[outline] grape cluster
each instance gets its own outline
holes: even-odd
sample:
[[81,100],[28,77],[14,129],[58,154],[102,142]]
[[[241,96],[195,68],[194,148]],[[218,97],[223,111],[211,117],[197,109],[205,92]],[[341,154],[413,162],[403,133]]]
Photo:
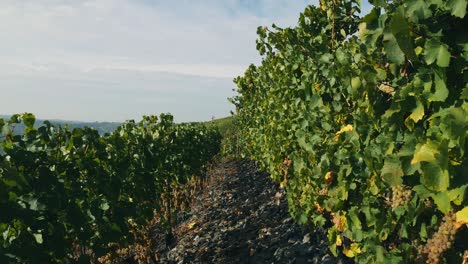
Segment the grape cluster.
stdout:
[[292,160],[288,158],[285,158],[283,162],[283,166],[284,165],[289,168],[290,167],[292,166]]
[[440,262],[440,257],[447,249],[451,248],[457,229],[456,222],[456,218],[454,213],[450,213],[444,217],[442,222],[439,227],[437,231],[427,243],[419,249],[420,253],[426,257],[426,263],[436,264]]
[[407,204],[410,200],[412,196],[412,192],[411,189],[409,189],[402,185],[397,185],[392,187],[392,193],[391,206],[393,209],[399,206],[402,206]]

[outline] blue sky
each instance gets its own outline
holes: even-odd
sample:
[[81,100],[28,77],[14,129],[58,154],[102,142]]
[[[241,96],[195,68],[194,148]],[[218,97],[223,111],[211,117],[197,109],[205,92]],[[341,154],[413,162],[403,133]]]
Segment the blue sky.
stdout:
[[129,119],[138,119],[143,115],[172,112],[178,121],[202,121],[217,117],[227,116],[232,108],[226,97],[234,96],[232,79],[241,74],[250,63],[259,63],[259,57],[255,48],[256,26],[276,24],[283,27],[295,25],[299,14],[309,4],[316,4],[317,0],[171,0],[0,0],[0,90],[0,114],[31,112],[41,118],[89,121],[121,121]]

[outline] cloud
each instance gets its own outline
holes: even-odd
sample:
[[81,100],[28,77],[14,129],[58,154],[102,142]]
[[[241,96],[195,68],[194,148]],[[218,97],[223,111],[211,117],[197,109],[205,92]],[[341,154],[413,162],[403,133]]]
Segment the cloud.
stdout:
[[[294,24],[300,11],[305,7],[306,1],[298,1],[295,5],[286,0],[270,1],[252,1],[258,3],[250,9],[250,1],[173,1],[87,0],[77,1],[55,0],[4,0],[0,5],[0,18],[4,21],[0,25],[2,33],[0,46],[5,54],[0,54],[1,58],[8,55],[16,60],[20,59],[22,65],[43,64],[67,64],[74,65],[87,63],[87,68],[122,63],[122,67],[150,68],[159,69],[167,65],[167,71],[173,71],[178,66],[185,65],[189,68],[199,68],[203,64],[209,72],[224,67],[226,72],[233,68],[244,67],[253,61],[258,61],[255,48],[256,27],[260,25],[268,25],[275,22],[286,25]],[[116,61],[116,58],[126,58],[131,61]]]
[[181,0],[177,1],[151,0],[1,0],[0,5],[0,89],[1,98],[9,98],[8,103],[0,103],[0,113],[31,111],[45,118],[120,121],[149,113],[172,112],[182,121],[197,120],[207,120],[214,116],[227,116],[232,108],[226,99],[234,94],[232,79],[241,74],[250,63],[260,63],[260,58],[255,48],[256,30],[257,26],[276,24],[283,27],[296,25],[298,15],[309,4],[315,4],[319,1],[261,0]]
[[[93,55],[97,57],[126,57],[148,63],[165,64],[200,64],[244,64],[255,57],[255,32],[257,26],[277,22],[275,17],[278,11],[272,13],[273,17],[257,16],[254,11],[242,9],[242,1],[156,1],[151,4],[141,1],[119,0],[83,1],[55,1],[28,0],[24,1],[8,1],[2,5],[0,16],[5,23],[0,24],[0,29],[7,38],[3,39],[2,46],[14,50],[18,53],[34,57],[45,53],[52,56],[67,54],[81,55]],[[304,7],[305,3],[293,5],[297,8],[282,18],[284,24],[294,24],[298,14]],[[260,4],[258,10],[281,10],[286,1],[263,1],[270,4]]]

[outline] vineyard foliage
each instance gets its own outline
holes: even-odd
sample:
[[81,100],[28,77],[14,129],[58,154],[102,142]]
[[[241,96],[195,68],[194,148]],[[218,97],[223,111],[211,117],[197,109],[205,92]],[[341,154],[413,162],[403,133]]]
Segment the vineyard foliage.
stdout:
[[[116,245],[125,246],[136,239],[129,230],[135,224],[143,226],[156,215],[163,218],[162,224],[170,228],[172,216],[178,208],[172,205],[172,189],[181,187],[195,175],[200,175],[205,166],[219,150],[221,138],[217,128],[208,128],[202,124],[174,124],[172,115],[146,116],[138,123],[131,121],[125,123],[110,135],[100,136],[96,130],[89,128],[79,129],[57,128],[48,123],[36,129],[34,125],[35,118],[32,114],[14,115],[8,122],[0,118],[0,129],[3,135],[2,144],[3,152],[0,157],[0,263],[43,263],[89,263],[106,254]],[[14,127],[22,122],[26,127],[24,135],[14,135]]]
[[212,125],[217,126],[222,136],[221,149],[220,153],[223,158],[240,158],[240,145],[238,144],[239,140],[239,133],[237,117],[235,116],[227,117],[210,121],[209,124]]
[[327,228],[330,248],[334,254],[343,254],[360,263],[408,262],[421,261],[434,264],[445,258],[451,263],[458,263],[467,245],[468,202],[465,191],[468,183],[468,168],[466,139],[468,123],[468,56],[466,0],[446,0],[370,1],[375,7],[361,19],[358,15],[360,7],[357,0],[322,0],[319,7],[308,6],[299,18],[295,28],[258,27],[257,49],[262,57],[261,65],[248,67],[244,76],[236,78],[239,95],[233,98],[237,111],[242,143],[245,155],[253,158],[287,190],[290,212],[299,222]]

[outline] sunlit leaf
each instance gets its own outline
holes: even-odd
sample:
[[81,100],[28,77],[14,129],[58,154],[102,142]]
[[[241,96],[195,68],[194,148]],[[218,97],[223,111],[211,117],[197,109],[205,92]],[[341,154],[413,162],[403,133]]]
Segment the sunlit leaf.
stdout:
[[467,5],[467,1],[465,0],[449,0],[448,5],[448,6],[451,10],[452,15],[453,15],[460,18],[464,18],[464,17],[466,14]]

